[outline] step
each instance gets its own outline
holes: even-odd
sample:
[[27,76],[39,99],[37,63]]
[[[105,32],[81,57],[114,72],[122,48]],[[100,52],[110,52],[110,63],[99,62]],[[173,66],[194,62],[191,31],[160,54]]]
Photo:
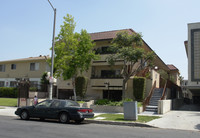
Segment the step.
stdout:
[[162,97],[151,97],[151,99],[160,99]]
[[153,103],[158,104],[158,102],[156,101],[150,101],[149,104],[155,104]]
[[157,111],[158,106],[147,106],[145,110],[146,111],[158,112]]
[[149,108],[145,109],[145,111],[153,112],[157,112],[157,109],[147,109]]

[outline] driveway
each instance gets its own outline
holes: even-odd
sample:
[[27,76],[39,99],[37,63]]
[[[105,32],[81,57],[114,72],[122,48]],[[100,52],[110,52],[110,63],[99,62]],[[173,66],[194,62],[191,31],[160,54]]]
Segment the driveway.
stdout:
[[200,131],[200,106],[198,105],[184,105],[178,110],[173,110],[163,115],[162,118],[151,121],[146,124],[161,128],[179,129],[185,130],[189,130]]

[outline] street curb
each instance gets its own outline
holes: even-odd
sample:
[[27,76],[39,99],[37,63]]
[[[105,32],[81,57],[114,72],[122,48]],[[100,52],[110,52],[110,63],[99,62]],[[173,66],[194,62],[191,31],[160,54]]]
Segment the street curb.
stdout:
[[140,127],[141,127],[156,128],[158,128],[147,124],[146,124],[134,122],[126,122],[112,121],[97,120],[85,120],[85,122],[90,123],[102,124],[109,125],[116,125],[125,126]]

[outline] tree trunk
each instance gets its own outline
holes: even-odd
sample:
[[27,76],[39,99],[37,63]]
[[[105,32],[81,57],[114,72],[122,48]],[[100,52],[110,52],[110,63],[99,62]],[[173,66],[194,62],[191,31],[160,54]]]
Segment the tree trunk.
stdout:
[[72,77],[73,90],[74,96],[74,101],[77,101],[76,92],[75,84],[76,86],[75,81],[75,77]]
[[125,99],[125,98],[126,94],[125,96],[126,88],[125,90],[126,84],[127,81],[124,79],[123,80],[122,93],[122,100]]

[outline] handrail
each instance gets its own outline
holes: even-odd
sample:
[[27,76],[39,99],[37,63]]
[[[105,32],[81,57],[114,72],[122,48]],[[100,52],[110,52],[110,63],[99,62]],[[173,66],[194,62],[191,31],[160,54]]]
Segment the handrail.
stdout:
[[154,81],[153,87],[152,87],[150,92],[148,96],[144,101],[143,104],[143,112],[145,110],[147,105],[148,105],[151,98],[153,94],[153,92],[156,86],[156,81]]
[[160,99],[161,100],[163,100],[165,96],[166,92],[166,89],[168,85],[168,80],[167,80],[164,87],[162,95]]

